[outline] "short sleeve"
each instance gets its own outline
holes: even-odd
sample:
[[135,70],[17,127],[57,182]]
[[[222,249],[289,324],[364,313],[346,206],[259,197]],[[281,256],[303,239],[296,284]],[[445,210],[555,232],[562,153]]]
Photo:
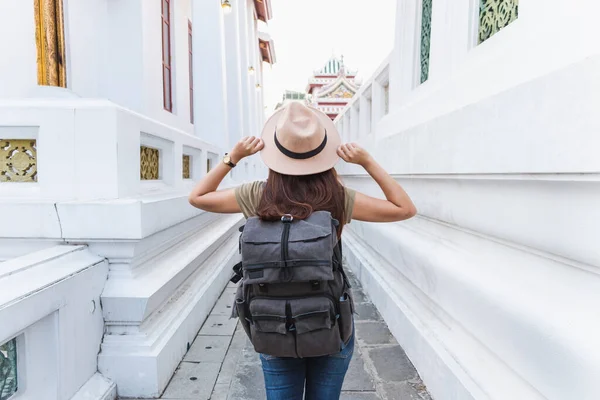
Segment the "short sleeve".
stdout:
[[345,223],[347,224],[351,222],[352,218],[353,211],[356,193],[354,190],[349,188],[345,187],[345,211],[346,219]]
[[243,184],[235,188],[234,192],[235,194],[236,200],[244,216],[248,218],[256,215],[256,211],[258,207],[261,198],[263,187],[263,181],[255,181],[247,184]]

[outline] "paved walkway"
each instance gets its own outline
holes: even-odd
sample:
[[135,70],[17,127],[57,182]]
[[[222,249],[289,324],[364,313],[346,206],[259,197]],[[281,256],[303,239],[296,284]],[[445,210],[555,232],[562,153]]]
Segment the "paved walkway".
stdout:
[[[235,288],[231,283],[224,291],[179,367],[163,395],[162,399],[192,400],[266,400],[260,361],[241,327],[237,325],[237,320],[229,319]],[[365,295],[356,279],[350,275],[358,314],[356,318],[357,339],[354,356],[344,384],[341,400],[431,400],[418,374],[402,349],[393,337],[374,306]]]

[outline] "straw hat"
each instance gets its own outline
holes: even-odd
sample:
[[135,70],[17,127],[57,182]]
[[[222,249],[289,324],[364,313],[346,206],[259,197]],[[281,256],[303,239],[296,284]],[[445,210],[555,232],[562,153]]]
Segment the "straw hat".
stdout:
[[292,102],[272,115],[265,124],[262,133],[264,145],[261,155],[264,162],[271,170],[287,175],[306,175],[318,173],[331,169],[337,163],[339,158],[336,152],[341,143],[341,138],[332,120],[324,113],[312,107],[296,102]]

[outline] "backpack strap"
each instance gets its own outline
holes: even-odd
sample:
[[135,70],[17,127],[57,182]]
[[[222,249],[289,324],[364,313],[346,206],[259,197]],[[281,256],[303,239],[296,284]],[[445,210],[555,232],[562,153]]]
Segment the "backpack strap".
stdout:
[[343,267],[343,259],[342,248],[341,239],[340,239],[334,248],[334,262],[337,266],[338,271],[339,270],[342,275],[344,282],[348,289],[352,287],[346,274]]

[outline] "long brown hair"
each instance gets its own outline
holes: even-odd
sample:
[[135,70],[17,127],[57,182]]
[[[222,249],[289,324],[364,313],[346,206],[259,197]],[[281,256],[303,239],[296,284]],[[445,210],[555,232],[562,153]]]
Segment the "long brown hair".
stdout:
[[264,188],[262,196],[257,209],[257,214],[261,219],[269,221],[279,220],[283,214],[290,214],[296,219],[305,219],[315,211],[329,211],[335,219],[339,220],[338,235],[340,237],[345,220],[345,191],[334,168],[317,174],[301,176],[284,175],[271,170]]

